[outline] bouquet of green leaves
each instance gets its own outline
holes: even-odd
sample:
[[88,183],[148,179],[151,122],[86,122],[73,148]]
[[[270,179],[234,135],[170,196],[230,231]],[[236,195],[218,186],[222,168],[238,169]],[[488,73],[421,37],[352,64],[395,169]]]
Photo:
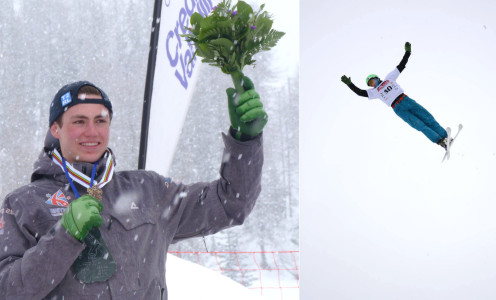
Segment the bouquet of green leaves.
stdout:
[[273,23],[270,16],[267,12],[263,11],[264,5],[261,5],[258,11],[254,12],[251,6],[243,1],[239,1],[231,7],[231,0],[224,0],[214,8],[209,16],[204,17],[198,13],[194,13],[190,20],[192,27],[188,30],[192,33],[183,35],[187,41],[193,43],[196,48],[193,58],[197,55],[202,57],[202,61],[211,65],[220,67],[223,72],[231,75],[236,91],[242,91],[243,66],[255,64],[253,56],[260,51],[268,50],[275,45],[284,34],[271,28]]

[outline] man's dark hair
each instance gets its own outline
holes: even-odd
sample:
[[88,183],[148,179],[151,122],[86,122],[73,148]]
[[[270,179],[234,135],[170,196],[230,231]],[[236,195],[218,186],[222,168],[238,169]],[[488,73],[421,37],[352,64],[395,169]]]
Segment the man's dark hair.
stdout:
[[97,88],[94,87],[89,85],[85,85],[80,88],[78,92],[78,97],[81,94],[90,94],[99,95],[101,98],[102,96],[100,92]]

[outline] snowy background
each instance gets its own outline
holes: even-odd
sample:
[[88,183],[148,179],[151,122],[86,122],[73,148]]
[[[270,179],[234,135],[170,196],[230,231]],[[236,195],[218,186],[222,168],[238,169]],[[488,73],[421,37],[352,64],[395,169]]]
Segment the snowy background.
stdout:
[[[154,1],[121,0],[113,1],[51,1],[42,5],[35,0],[14,0],[3,3],[0,12],[0,152],[0,203],[10,191],[29,182],[32,166],[41,149],[48,126],[49,103],[60,87],[67,83],[79,80],[88,80],[105,90],[113,102],[114,110],[110,146],[116,154],[117,170],[137,169],[142,108]],[[298,46],[299,30],[297,1],[268,0],[264,1],[246,1],[252,5],[266,3],[265,9],[274,16],[274,28],[287,33],[275,49],[257,55],[257,68],[245,67],[245,74],[252,78],[269,115],[269,122],[264,131],[264,146],[265,158],[262,193],[252,214],[244,226],[227,230],[214,236],[182,242],[172,246],[172,251],[295,251],[299,249],[298,122],[298,61],[299,57]],[[170,173],[174,180],[189,183],[217,179],[222,153],[221,132],[226,132],[229,126],[225,89],[233,85],[229,76],[212,67],[203,66]],[[296,271],[288,276],[292,286],[297,284]],[[262,267],[270,264],[269,257],[261,258]],[[245,281],[256,281],[247,275]]]
[[[301,1],[300,138],[300,209],[302,268],[301,299],[316,299],[323,294],[328,299],[496,299],[496,211],[495,194],[496,162],[495,117],[496,99],[494,95],[496,60],[496,1],[403,1],[385,2],[363,1]],[[398,65],[403,55],[405,41],[412,42],[412,54],[398,81],[408,95],[428,109],[443,126],[455,127],[462,122],[465,127],[453,147],[450,161],[441,164],[443,150],[406,124],[379,100],[370,101],[353,93],[339,78],[348,75],[359,88],[366,89],[365,79],[371,72],[383,77]]]

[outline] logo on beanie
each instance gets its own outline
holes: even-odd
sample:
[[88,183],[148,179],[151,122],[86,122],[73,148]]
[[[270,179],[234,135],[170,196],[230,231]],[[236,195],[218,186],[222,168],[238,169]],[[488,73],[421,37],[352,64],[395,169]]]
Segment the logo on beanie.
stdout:
[[65,106],[72,102],[72,100],[70,92],[69,92],[65,93],[65,94],[61,96],[61,102],[63,108]]

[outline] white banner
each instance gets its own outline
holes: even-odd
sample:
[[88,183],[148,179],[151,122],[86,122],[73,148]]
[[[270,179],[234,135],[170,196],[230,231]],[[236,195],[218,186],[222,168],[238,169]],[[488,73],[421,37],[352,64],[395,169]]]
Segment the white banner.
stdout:
[[145,169],[155,171],[163,175],[167,176],[180,135],[189,104],[196,82],[201,62],[201,58],[196,57],[190,64],[195,48],[187,43],[180,35],[187,33],[186,27],[190,27],[190,18],[193,13],[197,12],[205,16],[211,12],[213,5],[211,0],[165,0],[162,4],[161,18],[157,21],[160,27],[152,95],[151,100],[150,116]]

